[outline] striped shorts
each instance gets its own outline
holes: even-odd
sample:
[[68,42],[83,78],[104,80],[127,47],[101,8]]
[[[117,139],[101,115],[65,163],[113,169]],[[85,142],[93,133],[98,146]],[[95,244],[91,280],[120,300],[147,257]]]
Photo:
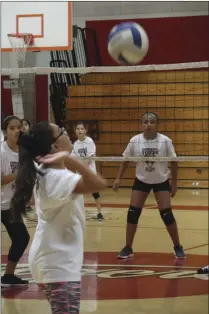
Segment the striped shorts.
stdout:
[[80,282],[58,282],[56,283],[39,284],[39,286],[43,291],[45,295],[51,306],[51,308],[52,314],[79,314],[80,306],[80,295],[81,293]]

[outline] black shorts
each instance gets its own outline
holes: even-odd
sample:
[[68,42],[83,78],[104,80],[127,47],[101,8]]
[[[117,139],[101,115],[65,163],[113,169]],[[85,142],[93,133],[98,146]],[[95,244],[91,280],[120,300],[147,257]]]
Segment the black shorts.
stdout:
[[170,187],[169,180],[167,180],[161,183],[155,184],[148,184],[141,181],[136,178],[133,185],[132,190],[135,190],[150,193],[151,190],[153,190],[153,192],[166,191],[171,191]]
[[93,198],[96,200],[100,198],[100,194],[98,193],[92,193]]

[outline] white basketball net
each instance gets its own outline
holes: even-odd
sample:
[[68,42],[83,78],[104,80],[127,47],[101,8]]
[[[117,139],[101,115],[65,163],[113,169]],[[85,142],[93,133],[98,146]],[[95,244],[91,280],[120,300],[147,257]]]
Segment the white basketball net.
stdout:
[[32,43],[33,37],[33,35],[24,33],[25,34],[8,34],[8,38],[12,47],[14,56],[17,61],[18,67],[19,68],[24,68],[25,59],[28,46]]

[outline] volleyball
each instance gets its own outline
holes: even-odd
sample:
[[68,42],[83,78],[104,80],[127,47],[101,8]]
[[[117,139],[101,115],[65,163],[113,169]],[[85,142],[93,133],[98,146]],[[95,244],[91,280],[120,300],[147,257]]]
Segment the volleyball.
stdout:
[[122,23],[117,25],[113,27],[109,34],[108,39],[108,51],[111,57],[118,63],[122,65],[134,65],[140,63],[146,55],[148,51],[149,44],[149,40],[146,32],[141,25],[133,22],[126,23]]

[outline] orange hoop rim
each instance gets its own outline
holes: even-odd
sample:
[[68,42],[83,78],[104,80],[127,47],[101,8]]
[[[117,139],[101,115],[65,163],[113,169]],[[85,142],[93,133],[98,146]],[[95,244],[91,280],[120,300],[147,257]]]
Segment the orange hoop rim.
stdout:
[[33,34],[29,33],[8,33],[7,35],[8,37],[21,38],[25,38],[27,36],[31,36],[33,39]]

